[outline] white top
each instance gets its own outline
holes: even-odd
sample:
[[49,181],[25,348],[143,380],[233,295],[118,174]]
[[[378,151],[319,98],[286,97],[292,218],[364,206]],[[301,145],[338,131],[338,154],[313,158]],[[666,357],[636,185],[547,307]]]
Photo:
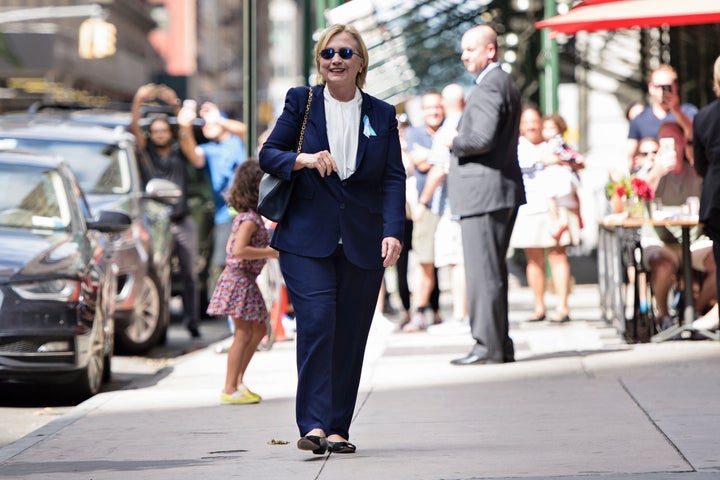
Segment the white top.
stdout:
[[328,89],[326,87],[324,98],[325,106],[327,135],[331,152],[336,162],[340,179],[344,180],[354,173],[356,166],[356,162],[362,100],[360,89],[356,87],[354,98],[347,102],[341,102],[332,97]]
[[544,186],[542,175],[543,171],[542,167],[539,167],[543,152],[540,145],[535,145],[524,137],[520,135],[518,146],[518,157],[519,165],[523,173],[523,181],[527,203],[521,207],[526,214],[546,212],[548,208],[546,190]]

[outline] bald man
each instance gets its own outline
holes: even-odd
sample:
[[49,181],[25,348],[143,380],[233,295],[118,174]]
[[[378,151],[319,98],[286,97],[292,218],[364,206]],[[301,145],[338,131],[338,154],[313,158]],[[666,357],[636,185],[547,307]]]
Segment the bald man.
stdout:
[[510,238],[519,206],[525,203],[525,194],[517,154],[521,105],[519,92],[512,78],[499,67],[496,31],[485,25],[469,29],[461,39],[462,54],[461,59],[469,73],[475,76],[475,86],[469,96],[455,137],[452,143],[453,156],[448,175],[449,200],[453,214],[460,217],[467,289],[468,313],[474,345],[469,354],[451,361],[455,365],[495,364],[514,361],[514,346],[509,334],[508,309],[508,276],[506,259]]

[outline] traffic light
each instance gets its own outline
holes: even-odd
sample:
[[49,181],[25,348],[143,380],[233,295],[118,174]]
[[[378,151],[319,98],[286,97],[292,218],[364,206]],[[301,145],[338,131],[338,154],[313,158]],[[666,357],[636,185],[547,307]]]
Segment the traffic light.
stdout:
[[79,54],[81,58],[91,59],[92,58],[103,58],[114,55],[116,51],[116,35],[117,31],[114,25],[100,18],[91,18],[82,22],[79,29]]

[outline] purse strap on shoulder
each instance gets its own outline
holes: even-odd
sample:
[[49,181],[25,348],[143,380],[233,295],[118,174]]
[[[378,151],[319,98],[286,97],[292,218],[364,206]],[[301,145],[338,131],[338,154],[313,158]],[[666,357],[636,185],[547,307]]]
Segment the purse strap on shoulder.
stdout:
[[310,109],[312,98],[312,87],[309,87],[308,99],[307,102],[303,120],[297,149],[297,153],[301,152],[307,121]]

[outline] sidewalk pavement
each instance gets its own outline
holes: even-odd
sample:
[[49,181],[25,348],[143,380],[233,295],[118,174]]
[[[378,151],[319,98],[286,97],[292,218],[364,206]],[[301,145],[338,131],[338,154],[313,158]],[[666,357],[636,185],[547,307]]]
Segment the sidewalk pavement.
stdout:
[[7,479],[187,479],[210,478],[293,479],[501,479],[704,480],[720,478],[720,342],[690,341],[627,345],[599,319],[597,285],[577,285],[571,297],[572,322],[567,324],[527,323],[532,304],[530,290],[514,285],[511,291],[511,334],[516,343],[517,362],[503,365],[451,366],[448,360],[466,354],[472,345],[467,326],[448,323],[417,334],[395,333],[395,324],[380,316],[375,320],[370,338],[351,440],[359,447],[356,455],[316,455],[296,449],[298,434],[294,423],[295,355],[293,341],[278,343],[268,352],[257,352],[246,376],[247,384],[264,397],[260,405],[219,405],[219,394],[224,378],[226,356],[211,347],[184,355],[149,378],[124,390],[101,393],[51,423],[0,450],[0,475]]

